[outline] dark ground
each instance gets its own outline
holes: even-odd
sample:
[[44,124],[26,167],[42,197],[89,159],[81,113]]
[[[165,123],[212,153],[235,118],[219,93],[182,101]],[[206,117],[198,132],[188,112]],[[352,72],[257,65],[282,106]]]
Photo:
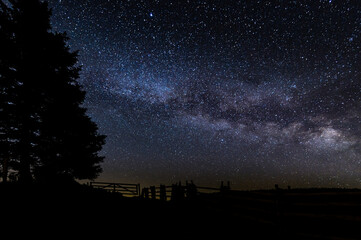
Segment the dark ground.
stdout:
[[267,191],[231,191],[220,194],[203,194],[192,200],[162,202],[158,200],[147,200],[135,198],[126,198],[116,194],[93,189],[82,185],[63,186],[0,184],[1,215],[3,231],[16,235],[31,237],[44,236],[50,239],[59,238],[81,237],[81,239],[100,237],[102,239],[138,239],[147,237],[165,239],[204,239],[208,237],[225,239],[361,239],[361,191],[357,190],[327,189],[310,189]]

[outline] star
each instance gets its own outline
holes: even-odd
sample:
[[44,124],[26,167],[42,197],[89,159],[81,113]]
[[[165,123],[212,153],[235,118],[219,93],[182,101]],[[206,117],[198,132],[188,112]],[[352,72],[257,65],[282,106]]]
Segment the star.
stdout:
[[[268,187],[274,178],[281,177],[291,185],[303,187],[306,179],[314,186],[329,186],[327,179],[337,177],[344,186],[359,187],[359,181],[356,177],[361,170],[360,160],[361,138],[359,123],[361,95],[359,90],[361,86],[359,74],[361,65],[359,53],[361,25],[359,15],[360,8],[348,1],[343,1],[336,5],[330,0],[324,4],[311,1],[288,1],[284,3],[256,1],[234,1],[208,3],[203,1],[171,1],[166,4],[161,1],[122,1],[121,6],[115,1],[72,1],[50,0],[49,4],[53,9],[52,24],[58,32],[66,31],[70,37],[69,46],[74,50],[79,50],[79,61],[83,66],[79,82],[87,93],[84,105],[89,115],[98,125],[103,134],[108,136],[104,151],[105,157],[103,179],[155,184],[183,180],[187,176],[199,181],[216,185],[215,176],[221,172],[238,187],[247,189]],[[253,176],[258,176],[256,187],[252,182]]]

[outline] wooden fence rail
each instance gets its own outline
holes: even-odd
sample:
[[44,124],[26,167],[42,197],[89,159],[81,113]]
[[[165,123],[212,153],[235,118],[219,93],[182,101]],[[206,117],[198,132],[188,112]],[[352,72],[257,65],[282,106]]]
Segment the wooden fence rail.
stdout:
[[120,193],[125,196],[139,197],[140,195],[140,184],[119,183],[99,182],[90,182],[90,186],[94,188],[107,190],[107,191]]
[[224,186],[222,181],[220,188],[211,187],[197,186],[192,181],[188,184],[187,180],[185,185],[182,185],[181,182],[167,186],[166,185],[154,186],[143,188],[141,193],[140,184],[119,183],[101,182],[90,182],[89,185],[94,188],[99,189],[103,189],[110,192],[115,192],[120,193],[125,196],[140,197],[146,199],[158,199],[166,201],[169,200],[174,200],[191,199],[202,193],[219,192],[230,190],[230,184],[228,181],[226,186]]

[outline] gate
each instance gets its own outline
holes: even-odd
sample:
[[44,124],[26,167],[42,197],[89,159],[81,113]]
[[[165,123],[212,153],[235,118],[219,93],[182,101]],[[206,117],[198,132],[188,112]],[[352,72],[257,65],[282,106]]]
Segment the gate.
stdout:
[[121,193],[123,196],[138,197],[140,196],[140,184],[119,183],[97,182],[90,182],[90,186],[97,189],[102,189],[106,190],[110,192],[114,192]]

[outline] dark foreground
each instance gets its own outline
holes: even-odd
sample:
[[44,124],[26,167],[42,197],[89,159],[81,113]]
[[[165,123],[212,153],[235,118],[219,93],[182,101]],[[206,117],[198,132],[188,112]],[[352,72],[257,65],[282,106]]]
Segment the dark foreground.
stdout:
[[254,191],[250,192],[232,191],[222,193],[198,195],[196,199],[164,202],[156,200],[144,200],[136,198],[124,198],[119,195],[78,185],[70,186],[26,186],[10,184],[8,185],[0,184],[0,198],[2,225],[2,231],[16,236],[37,237],[44,236],[50,239],[57,238],[74,238],[129,239],[153,238],[162,239],[205,239],[209,237],[217,239],[361,239],[361,191],[357,190],[323,189],[264,191]]

